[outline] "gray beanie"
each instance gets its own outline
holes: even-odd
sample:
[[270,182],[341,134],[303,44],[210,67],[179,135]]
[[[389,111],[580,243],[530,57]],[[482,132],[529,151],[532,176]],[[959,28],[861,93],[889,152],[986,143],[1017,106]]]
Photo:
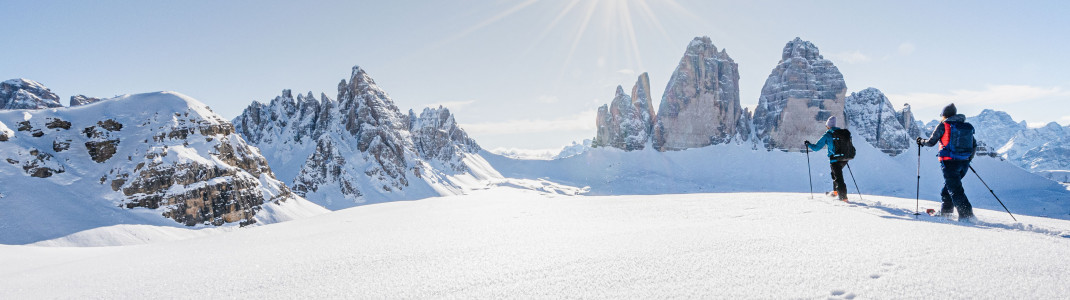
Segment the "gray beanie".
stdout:
[[828,127],[836,127],[837,120],[835,116],[830,116],[832,117],[829,117],[825,124]]

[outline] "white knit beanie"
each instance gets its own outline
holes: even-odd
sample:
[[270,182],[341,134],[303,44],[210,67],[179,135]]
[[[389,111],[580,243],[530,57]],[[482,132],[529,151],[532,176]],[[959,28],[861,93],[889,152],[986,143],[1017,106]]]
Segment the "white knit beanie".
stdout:
[[828,127],[836,127],[836,117],[834,116],[830,116],[832,117],[829,117],[825,124]]

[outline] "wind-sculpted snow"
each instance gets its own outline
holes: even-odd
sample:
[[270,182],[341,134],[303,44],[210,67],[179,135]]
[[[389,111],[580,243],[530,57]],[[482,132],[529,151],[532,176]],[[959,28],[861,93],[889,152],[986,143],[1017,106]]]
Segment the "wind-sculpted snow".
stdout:
[[288,90],[268,104],[254,103],[235,119],[236,130],[254,145],[258,146],[282,180],[292,182],[295,193],[330,209],[342,209],[365,203],[416,199],[458,193],[469,187],[470,177],[494,176],[495,172],[482,169],[477,152],[481,149],[456,123],[452,114],[444,108],[424,110],[418,117],[413,112],[402,114],[391,99],[361,67],[354,67],[348,80],[342,80],[338,85],[337,101],[321,95],[319,102],[311,96],[298,95],[296,102]]
[[26,79],[12,79],[0,83],[0,110],[11,109],[36,109],[58,107],[63,107],[59,101],[61,99],[49,89],[40,83]]
[[0,211],[13,214],[0,218],[0,225],[8,234],[0,235],[0,243],[23,243],[58,237],[88,229],[121,224],[184,225],[188,226],[237,224],[250,225],[262,218],[277,219],[260,211],[266,206],[304,200],[294,196],[285,185],[275,179],[265,159],[234,132],[231,124],[192,98],[172,91],[122,96],[101,101],[93,105],[43,110],[0,112],[0,124],[18,124],[18,130],[6,141],[0,142],[0,182],[0,193],[5,195],[0,204]]
[[658,110],[654,127],[653,147],[661,151],[694,148],[727,143],[734,139],[743,140],[749,138],[749,124],[739,121],[744,114],[739,101],[739,77],[738,66],[727,53],[725,49],[718,50],[709,37],[697,37],[689,45],[668,83]]
[[854,142],[865,141],[891,155],[897,155],[909,148],[913,141],[904,125],[898,117],[887,97],[879,90],[875,88],[869,88],[852,94],[845,99],[845,113],[847,120],[847,125],[852,133]]
[[842,123],[844,118],[846,87],[843,76],[834,64],[821,56],[816,46],[797,37],[784,47],[781,60],[768,77],[764,85],[753,117],[753,121],[757,136],[768,149],[779,149],[798,150],[802,149],[804,140],[813,139],[820,136],[826,130],[824,124],[827,118],[834,115]]

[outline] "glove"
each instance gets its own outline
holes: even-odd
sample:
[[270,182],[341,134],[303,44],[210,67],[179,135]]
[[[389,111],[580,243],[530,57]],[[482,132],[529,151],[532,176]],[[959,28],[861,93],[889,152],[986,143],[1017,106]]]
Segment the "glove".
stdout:
[[811,145],[811,142],[807,140],[805,142],[804,140],[804,145],[808,146]]
[[919,146],[923,145],[923,143],[924,139],[922,137],[918,137],[916,140],[918,146],[919,144]]

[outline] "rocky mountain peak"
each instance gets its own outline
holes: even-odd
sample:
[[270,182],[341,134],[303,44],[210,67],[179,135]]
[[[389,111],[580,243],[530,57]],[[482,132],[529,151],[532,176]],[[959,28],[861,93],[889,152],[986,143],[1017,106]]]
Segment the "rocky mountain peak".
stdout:
[[839,127],[849,127],[856,141],[863,139],[884,152],[893,155],[897,155],[909,148],[911,139],[905,125],[901,122],[888,98],[878,89],[870,87],[861,91],[853,93],[845,99],[845,106],[846,124]]
[[754,115],[753,123],[756,134],[768,149],[802,150],[803,141],[821,136],[825,129],[824,122],[831,116],[836,116],[838,120],[845,120],[844,115],[846,88],[843,76],[831,61],[822,58],[816,46],[809,42],[797,38],[785,45],[783,58],[774,68],[764,84]]
[[742,133],[748,129],[741,128],[739,120],[743,114],[739,99],[739,81],[738,66],[725,51],[718,52],[709,37],[696,37],[689,45],[667,85],[657,113],[652,140],[654,148],[662,151],[694,148],[729,142],[736,136],[747,136]]
[[825,59],[820,54],[819,49],[811,42],[803,40],[799,37],[796,37],[795,39],[787,43],[784,47],[781,62],[794,58],[802,58],[808,60],[820,60]]
[[33,80],[19,78],[0,82],[0,109],[36,109],[56,107],[61,107],[60,98],[49,89],[43,85]]

